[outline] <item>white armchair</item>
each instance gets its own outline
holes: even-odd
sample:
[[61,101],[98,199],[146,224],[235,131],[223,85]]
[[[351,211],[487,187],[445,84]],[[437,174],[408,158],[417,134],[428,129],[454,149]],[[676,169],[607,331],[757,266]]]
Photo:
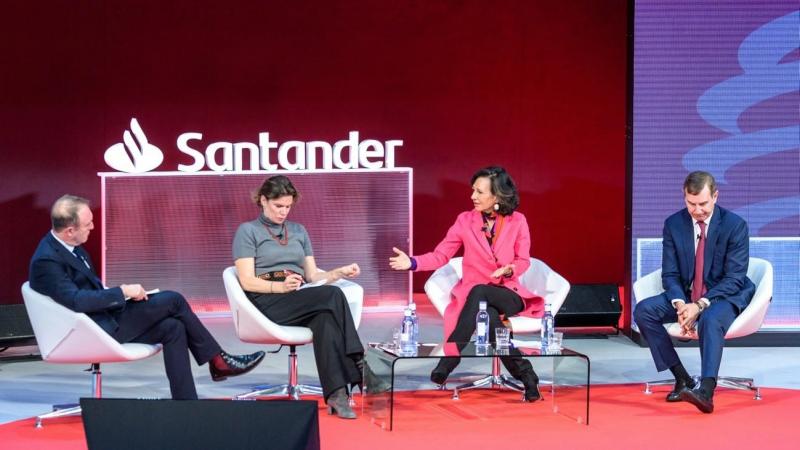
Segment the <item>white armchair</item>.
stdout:
[[[749,258],[747,277],[755,284],[756,290],[750,303],[734,321],[725,335],[725,339],[731,339],[746,336],[754,333],[760,329],[772,298],[773,288],[773,267],[767,260],[756,258]],[[637,303],[645,299],[664,292],[661,277],[661,268],[635,281],[633,288],[634,295]],[[719,376],[717,382],[718,386],[754,391],[754,399],[761,399],[759,387],[755,386],[753,378],[727,377]],[[670,336],[681,339],[698,339],[697,335],[688,336],[681,334],[681,326],[677,322],[663,324]],[[646,383],[645,393],[652,393],[651,386],[673,384],[675,380],[660,380]]]
[[[523,286],[536,295],[542,297],[546,303],[550,303],[552,312],[555,316],[563,304],[570,289],[570,285],[568,281],[540,260],[531,257],[529,269],[520,277],[520,282]],[[451,300],[450,292],[462,276],[462,257],[451,258],[448,263],[435,271],[425,284],[424,289],[431,302],[441,316]],[[525,391],[521,387],[500,372],[500,358],[494,357],[492,364],[492,374],[471,383],[459,386],[455,390],[455,398],[459,390],[463,390],[486,386],[492,387],[503,386],[520,391]],[[542,325],[542,320],[538,318],[516,316],[507,318],[511,325],[512,333],[531,333],[540,332]]]
[[[253,391],[236,396],[237,399],[242,399],[268,395],[287,395],[292,399],[298,400],[300,394],[322,394],[321,388],[317,386],[297,384],[297,361],[296,346],[311,343],[313,335],[311,329],[306,327],[278,325],[270,320],[256,308],[246,295],[239,282],[236,268],[232,266],[223,270],[223,280],[230,306],[234,324],[237,334],[240,340],[251,343],[288,345],[289,349],[289,376],[287,384],[275,386],[258,386]],[[363,287],[349,280],[339,280],[334,284],[342,289],[346,297],[356,327],[360,325],[363,303]]]
[[[91,363],[92,385],[92,395],[96,398],[102,398],[102,375],[99,363],[132,361],[146,358],[156,354],[162,349],[160,344],[127,343],[122,345],[113,338],[84,313],[77,313],[59,304],[50,298],[35,291],[25,282],[21,289],[23,297],[42,359],[50,363]],[[41,427],[43,419],[82,414],[79,405],[68,408],[60,409],[36,417],[35,427]]]

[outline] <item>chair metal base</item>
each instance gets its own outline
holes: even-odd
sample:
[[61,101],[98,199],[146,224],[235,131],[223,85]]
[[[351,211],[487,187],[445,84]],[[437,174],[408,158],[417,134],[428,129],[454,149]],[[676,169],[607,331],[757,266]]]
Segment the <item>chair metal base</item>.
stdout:
[[717,380],[717,385],[728,388],[753,391],[755,400],[761,400],[760,387],[755,386],[753,378],[727,377],[719,377]]
[[[53,411],[36,416],[34,424],[35,428],[42,428],[43,424],[42,425],[43,420],[62,417],[81,415],[82,411],[80,406],[76,404],[69,404],[65,405],[53,405]],[[91,372],[92,378],[92,394],[93,398],[102,398],[102,374],[99,363],[92,363],[89,369],[86,369],[87,372]]]
[[[754,391],[754,400],[761,400],[760,387],[754,385],[754,380],[750,378],[720,376],[717,379],[717,386],[722,387],[740,390]],[[662,380],[646,382],[644,393],[648,395],[652,394],[651,386],[673,385],[676,381],[673,379],[669,379],[665,380]],[[699,377],[694,377],[695,382],[699,384]]]
[[36,416],[34,424],[35,428],[42,428],[42,424],[43,420],[56,418],[74,416],[80,416],[82,412],[81,407],[76,404],[71,404],[67,405],[54,405],[52,412],[47,413]]
[[289,345],[288,365],[289,377],[288,383],[281,385],[262,385],[254,387],[252,391],[242,394],[234,396],[234,400],[245,400],[261,396],[278,395],[288,396],[291,400],[299,400],[301,394],[322,395],[322,388],[318,386],[301,384],[298,384],[298,375],[296,345]]
[[[501,373],[499,356],[492,358],[492,374],[480,378],[474,381],[457,386],[453,390],[452,400],[458,400],[460,391],[486,387],[493,389],[499,389],[504,387],[515,391],[523,393],[523,400],[525,388],[506,375]],[[440,387],[444,390],[444,384]]]
[[288,384],[284,384],[282,385],[265,385],[255,386],[252,391],[247,393],[238,395],[233,398],[236,400],[244,400],[261,396],[280,395],[287,396],[293,400],[299,400],[300,395],[310,394],[315,395],[322,395],[322,388],[318,386],[299,384],[292,385]]

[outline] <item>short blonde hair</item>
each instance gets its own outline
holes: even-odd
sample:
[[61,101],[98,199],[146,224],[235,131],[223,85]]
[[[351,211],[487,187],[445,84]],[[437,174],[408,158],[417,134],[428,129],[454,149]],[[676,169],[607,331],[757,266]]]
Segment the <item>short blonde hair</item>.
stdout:
[[52,229],[57,232],[72,226],[79,227],[78,212],[81,206],[90,206],[90,201],[82,197],[66,194],[55,201],[51,209],[51,217]]

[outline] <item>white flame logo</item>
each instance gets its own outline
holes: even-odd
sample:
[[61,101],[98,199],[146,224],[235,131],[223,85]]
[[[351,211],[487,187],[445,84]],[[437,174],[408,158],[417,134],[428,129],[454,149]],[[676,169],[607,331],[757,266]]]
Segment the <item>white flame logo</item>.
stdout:
[[112,168],[122,172],[133,173],[143,173],[157,168],[163,160],[163,153],[159,148],[149,143],[136,118],[131,118],[130,130],[125,130],[123,136],[124,143],[118,143],[113,145],[107,149],[104,155],[105,162]]

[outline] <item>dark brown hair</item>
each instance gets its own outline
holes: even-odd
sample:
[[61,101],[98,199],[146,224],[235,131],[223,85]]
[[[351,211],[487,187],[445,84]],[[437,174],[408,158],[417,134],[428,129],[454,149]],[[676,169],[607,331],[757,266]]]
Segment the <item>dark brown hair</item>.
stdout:
[[499,207],[497,212],[502,215],[510,215],[519,205],[519,195],[515,184],[510,176],[503,167],[495,166],[491,166],[479,170],[472,176],[470,184],[473,185],[478,178],[485,177],[489,179],[491,189],[491,193],[497,197],[497,203]]
[[710,194],[713,195],[716,191],[716,183],[714,177],[710,173],[703,171],[693,171],[687,175],[683,185],[684,192],[693,195],[699,194],[705,186],[708,186]]
[[263,195],[266,199],[271,200],[286,196],[292,196],[294,201],[297,202],[299,198],[299,193],[289,179],[289,178],[283,175],[277,175],[266,179],[258,190],[254,195],[253,199],[256,204],[260,206],[260,199]]

